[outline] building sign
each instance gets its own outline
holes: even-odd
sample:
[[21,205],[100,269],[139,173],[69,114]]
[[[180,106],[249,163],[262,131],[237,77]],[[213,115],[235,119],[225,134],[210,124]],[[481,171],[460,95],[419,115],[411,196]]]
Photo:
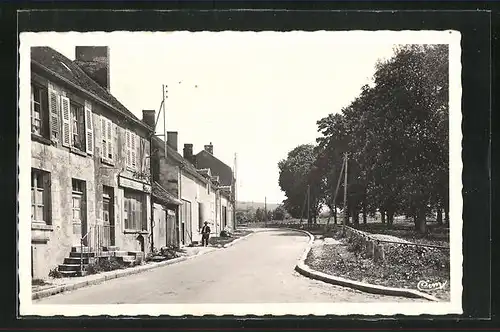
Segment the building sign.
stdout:
[[119,185],[122,187],[129,188],[131,189],[149,193],[151,192],[151,187],[149,184],[145,183],[132,179],[121,176],[119,178]]

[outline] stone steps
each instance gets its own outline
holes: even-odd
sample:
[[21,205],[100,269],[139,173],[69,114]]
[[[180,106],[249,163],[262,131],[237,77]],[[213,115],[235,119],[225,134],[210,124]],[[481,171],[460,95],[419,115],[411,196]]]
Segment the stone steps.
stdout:
[[[115,257],[119,260],[128,265],[132,265],[134,263],[141,263],[145,258],[145,254],[141,251],[125,251],[116,246],[112,246],[102,247],[102,250],[98,253],[94,252],[87,246],[79,247],[81,246],[72,246],[69,256],[64,259],[64,263],[58,266],[58,271],[65,277],[71,277],[85,275],[85,268],[92,262],[100,258],[106,258]],[[80,265],[80,259],[83,258],[83,259],[82,266]],[[83,265],[84,272],[80,270]]]

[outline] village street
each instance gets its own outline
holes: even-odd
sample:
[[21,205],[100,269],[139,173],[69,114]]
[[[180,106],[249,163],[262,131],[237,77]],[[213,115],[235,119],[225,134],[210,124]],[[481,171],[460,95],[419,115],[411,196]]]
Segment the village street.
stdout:
[[297,260],[303,253],[309,238],[298,232],[283,230],[270,230],[256,233],[228,248],[214,251],[193,259],[148,271],[140,274],[113,280],[97,285],[50,297],[34,302],[36,304],[143,304],[154,303],[231,303],[282,302],[286,303],[309,302],[349,302],[414,301],[409,299],[375,295],[361,292],[308,279],[294,271]]

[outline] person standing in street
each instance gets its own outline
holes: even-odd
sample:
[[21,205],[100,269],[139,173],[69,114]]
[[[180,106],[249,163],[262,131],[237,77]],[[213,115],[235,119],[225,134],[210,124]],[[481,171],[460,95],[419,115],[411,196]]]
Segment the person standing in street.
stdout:
[[202,235],[202,246],[208,246],[208,242],[210,234],[211,231],[207,221],[205,221],[204,225],[201,231]]

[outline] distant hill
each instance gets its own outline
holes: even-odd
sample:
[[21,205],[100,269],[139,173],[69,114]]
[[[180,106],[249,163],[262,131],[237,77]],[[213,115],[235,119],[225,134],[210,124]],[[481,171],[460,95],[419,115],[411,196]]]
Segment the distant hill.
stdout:
[[[239,201],[238,200],[236,209],[240,211],[243,210],[252,209],[256,210],[258,208],[264,209],[266,203],[262,202],[251,202],[243,201]],[[267,210],[273,210],[280,205],[275,203],[269,203],[268,201],[267,206]]]

